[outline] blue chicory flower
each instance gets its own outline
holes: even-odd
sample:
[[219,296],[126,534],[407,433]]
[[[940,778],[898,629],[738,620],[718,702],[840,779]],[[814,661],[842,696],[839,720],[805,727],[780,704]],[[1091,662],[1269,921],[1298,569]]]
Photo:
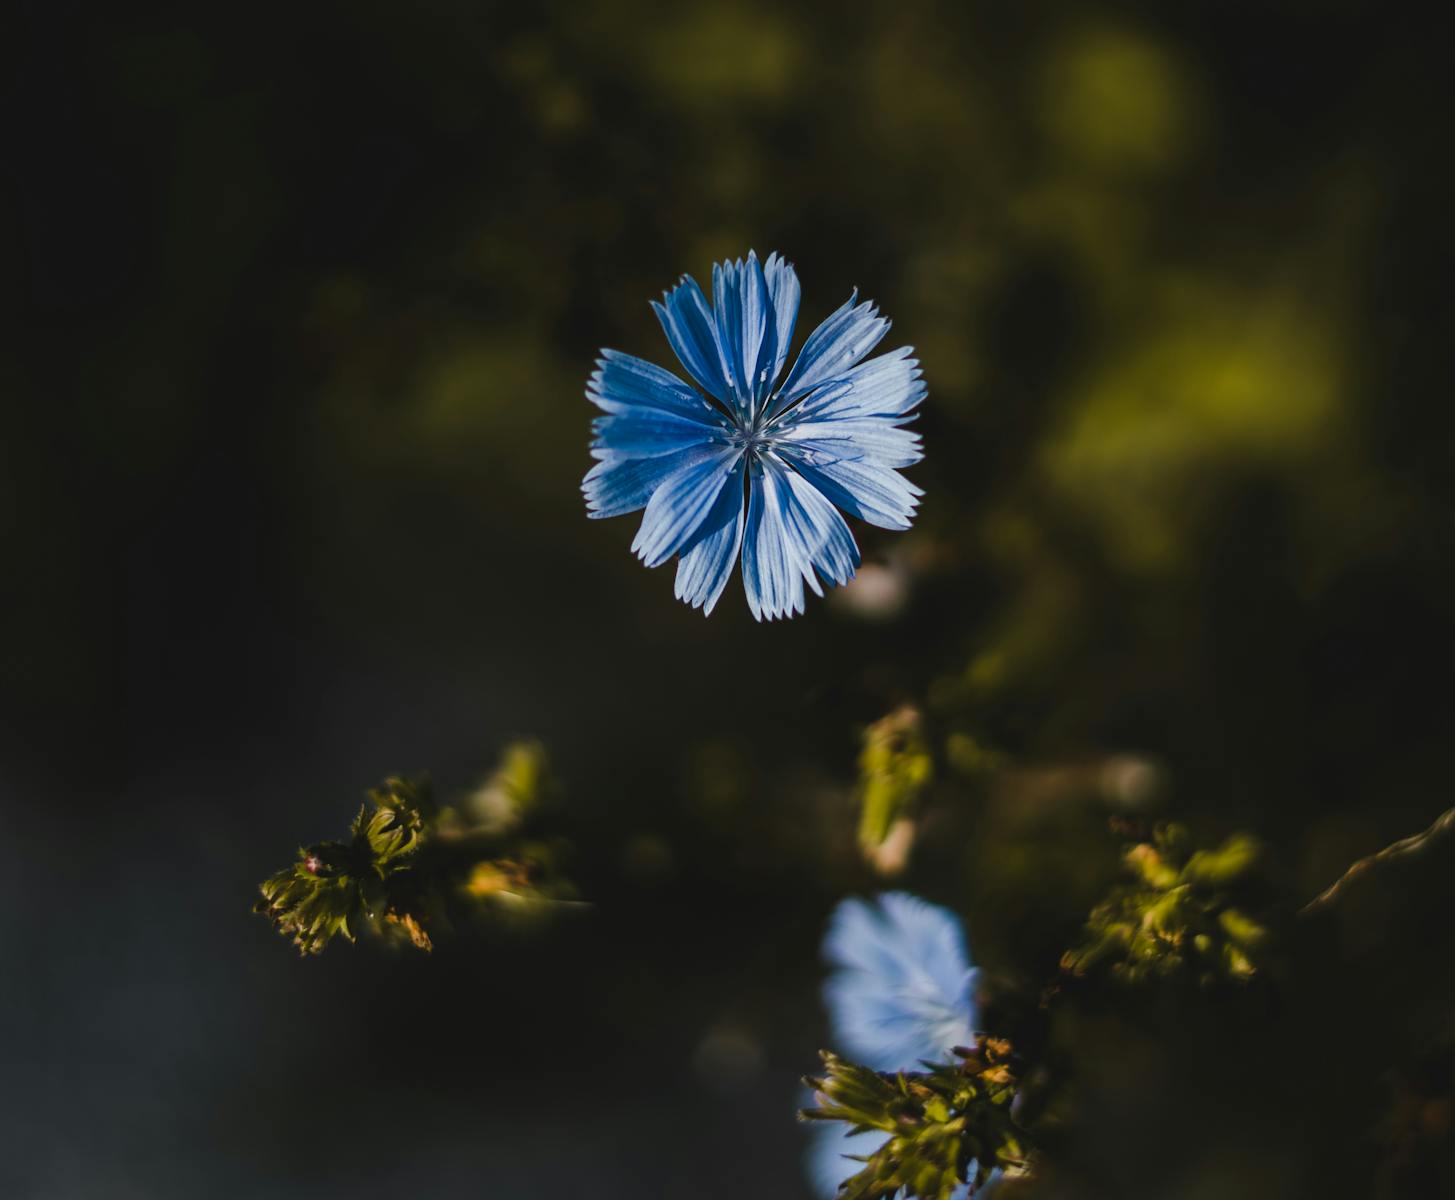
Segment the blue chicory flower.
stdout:
[[[822,992],[830,1018],[835,1049],[879,1071],[916,1070],[922,1061],[947,1061],[954,1047],[972,1044],[978,1016],[973,990],[978,971],[971,967],[962,924],[954,914],[906,892],[882,893],[873,904],[854,899],[844,900],[832,915],[823,945],[824,957],[833,969]],[[870,1156],[889,1136],[875,1131],[852,1135],[835,1123],[816,1123],[805,1162],[816,1192],[826,1200],[833,1200],[840,1184],[860,1168],[854,1156]],[[956,1191],[956,1200],[968,1194],[968,1186]]]
[[905,429],[928,391],[910,347],[865,360],[890,327],[871,302],[857,303],[857,291],[808,337],[791,369],[784,374],[799,306],[800,284],[792,265],[775,253],[762,264],[751,250],[746,259],[713,265],[713,304],[688,274],[653,307],[679,361],[701,392],[676,375],[632,355],[604,349],[587,388],[587,398],[606,414],[595,419],[592,456],[598,460],[582,482],[590,517],[604,518],[646,509],[632,548],[649,568],[678,556],[675,596],[710,614],[740,557],[748,606],[759,621],[791,616],[804,609],[804,582],[821,597],[821,581],[840,586],[852,578],[862,559],[841,511],[883,528],[908,529],[922,492],[898,473],[922,459],[919,435]]

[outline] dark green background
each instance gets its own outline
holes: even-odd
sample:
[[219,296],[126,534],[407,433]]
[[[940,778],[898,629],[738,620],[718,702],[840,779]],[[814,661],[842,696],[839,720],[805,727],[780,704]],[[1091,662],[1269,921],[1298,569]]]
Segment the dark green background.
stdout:
[[[1452,519],[1450,73],[1438,32],[1382,6],[1330,3],[768,5],[605,2],[508,6],[437,1],[410,5],[21,6],[3,43],[5,152],[0,527],[4,540],[0,880],[0,1183],[17,1197],[801,1196],[795,1081],[824,1041],[815,946],[832,902],[875,883],[852,848],[856,730],[908,698],[1015,764],[994,786],[945,788],[906,883],[967,913],[973,952],[1010,993],[1045,979],[1113,867],[1101,812],[1108,755],[1145,758],[1168,807],[1208,836],[1246,827],[1268,840],[1287,896],[1312,896],[1354,857],[1424,825],[1451,801]],[[929,381],[922,518],[911,535],[860,529],[866,560],[899,572],[906,606],[877,623],[823,601],[787,625],[755,626],[735,581],[710,621],[672,601],[670,571],[644,572],[627,551],[635,521],[588,523],[576,488],[588,462],[584,383],[600,345],[669,360],[647,302],[678,276],[751,248],[783,251],[803,277],[802,334],[858,285],[896,320],[887,345],[914,343]],[[1449,860],[1373,890],[1319,940],[1275,1013],[1131,1010],[1087,1024],[1083,1065],[1096,1099],[1044,1196],[1364,1196],[1441,1194],[1438,1120],[1404,1167],[1386,1126],[1401,1085],[1450,1034]],[[545,738],[564,783],[589,915],[533,942],[454,941],[428,957],[359,946],[303,962],[249,910],[255,884],[303,842],[340,833],[362,790],[386,773],[429,767],[444,790],[469,786],[516,734]]]

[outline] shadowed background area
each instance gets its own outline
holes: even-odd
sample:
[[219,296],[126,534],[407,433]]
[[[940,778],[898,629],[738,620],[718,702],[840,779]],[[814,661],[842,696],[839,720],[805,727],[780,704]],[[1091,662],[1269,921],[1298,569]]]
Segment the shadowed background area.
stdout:
[[[519,6],[438,1],[165,11],[26,3],[5,46],[6,433],[0,440],[5,646],[0,662],[1,1191],[16,1197],[803,1196],[797,1081],[825,1040],[817,943],[835,900],[880,885],[854,845],[858,731],[907,700],[1014,766],[945,798],[901,882],[965,913],[973,956],[999,981],[1044,980],[1115,868],[1103,810],[1149,796],[1212,836],[1247,828],[1267,841],[1289,895],[1313,896],[1356,857],[1422,827],[1448,803],[1455,618],[1448,52],[1432,32],[1366,4],[895,4],[853,8],[619,0]],[[591,411],[581,393],[599,346],[671,361],[647,302],[678,277],[754,247],[795,261],[805,289],[798,339],[858,286],[896,321],[885,345],[914,344],[929,382],[921,519],[908,535],[855,527],[868,565],[861,584],[787,624],[755,625],[736,579],[709,621],[673,601],[670,569],[645,572],[628,551],[636,519],[588,523],[579,493]],[[1321,945],[1318,988],[1282,998],[1286,1023],[1217,1042],[1199,1011],[1110,1015],[1081,1033],[1099,1098],[1043,1196],[1430,1196],[1455,1187],[1449,1153],[1451,969],[1449,855],[1396,884],[1376,881]],[[360,944],[303,961],[250,910],[257,882],[306,842],[337,835],[379,777],[428,767],[443,792],[470,788],[519,734],[549,746],[586,910],[528,938],[461,936],[427,955]],[[1437,1096],[1403,1127],[1401,1096]]]

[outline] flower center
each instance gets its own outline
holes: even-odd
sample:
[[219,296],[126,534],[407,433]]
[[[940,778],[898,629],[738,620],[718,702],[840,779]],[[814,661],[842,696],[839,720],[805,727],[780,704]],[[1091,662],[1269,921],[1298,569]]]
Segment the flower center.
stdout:
[[741,449],[749,456],[755,458],[772,450],[774,440],[771,434],[771,423],[765,420],[760,412],[749,422],[740,422],[732,436],[732,444]]

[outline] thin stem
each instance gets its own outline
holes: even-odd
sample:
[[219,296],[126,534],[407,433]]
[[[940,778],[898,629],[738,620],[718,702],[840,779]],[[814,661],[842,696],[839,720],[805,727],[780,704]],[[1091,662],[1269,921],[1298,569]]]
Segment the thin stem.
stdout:
[[1419,854],[1431,843],[1455,828],[1455,806],[1442,813],[1424,832],[1397,841],[1375,853],[1354,862],[1335,882],[1300,909],[1300,915],[1309,915],[1334,903],[1349,884],[1381,863]]

